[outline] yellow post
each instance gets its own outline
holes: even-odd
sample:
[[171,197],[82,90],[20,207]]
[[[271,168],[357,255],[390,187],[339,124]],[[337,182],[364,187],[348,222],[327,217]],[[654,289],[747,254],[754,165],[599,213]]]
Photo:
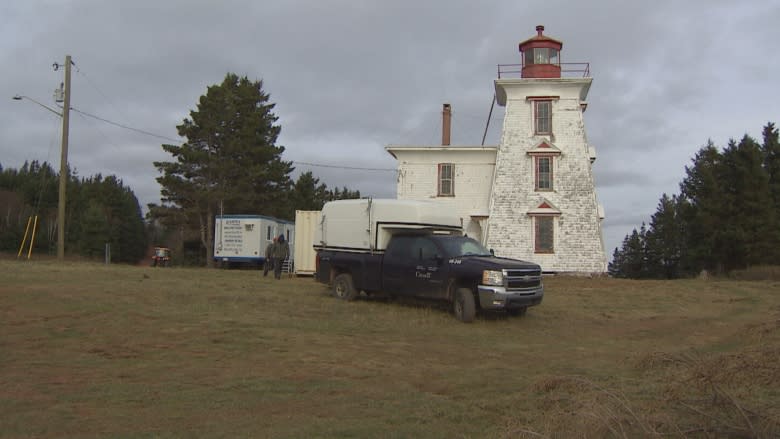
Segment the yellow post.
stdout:
[[17,258],[21,257],[22,252],[26,241],[30,226],[30,222],[32,221],[32,216],[28,218],[28,221],[26,227],[25,232],[18,254],[17,253]]
[[37,224],[38,216],[36,215],[34,220],[31,238],[29,249],[27,257],[28,261],[30,259],[34,243],[35,235],[37,227]]

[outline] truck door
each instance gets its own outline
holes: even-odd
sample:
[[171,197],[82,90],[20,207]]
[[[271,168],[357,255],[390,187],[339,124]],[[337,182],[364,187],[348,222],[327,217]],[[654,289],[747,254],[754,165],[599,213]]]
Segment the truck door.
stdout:
[[446,275],[443,271],[443,254],[434,241],[428,236],[420,236],[415,238],[411,246],[413,252],[412,256],[415,261],[412,268],[409,272],[411,276],[409,283],[410,287],[410,293],[420,297],[440,297],[442,289],[444,288],[444,280]]
[[409,280],[409,272],[413,262],[411,259],[411,246],[413,237],[407,236],[394,236],[389,243],[383,257],[382,278],[382,287],[386,292],[396,294],[407,294],[406,284]]

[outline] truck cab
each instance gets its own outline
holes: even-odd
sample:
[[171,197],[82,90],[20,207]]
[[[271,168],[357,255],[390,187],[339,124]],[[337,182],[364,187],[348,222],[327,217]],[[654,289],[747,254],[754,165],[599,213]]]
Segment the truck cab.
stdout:
[[393,294],[456,301],[458,289],[468,289],[472,294],[477,310],[505,310],[511,314],[522,314],[528,307],[541,303],[543,292],[541,269],[537,264],[497,257],[472,238],[455,235],[421,234],[404,234],[393,236],[384,255],[382,276],[384,289]]

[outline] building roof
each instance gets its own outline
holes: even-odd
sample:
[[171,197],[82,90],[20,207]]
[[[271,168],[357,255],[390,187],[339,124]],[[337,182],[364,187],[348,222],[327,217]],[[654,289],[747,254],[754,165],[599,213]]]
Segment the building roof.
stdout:
[[563,43],[562,41],[555,39],[543,34],[544,26],[540,25],[536,27],[537,35],[519,43],[519,47],[521,51],[523,47],[533,42],[550,42],[562,48]]
[[487,146],[452,146],[432,145],[428,146],[422,145],[388,145],[384,149],[395,158],[397,159],[395,152],[464,152],[493,152],[497,151],[498,147],[493,145]]

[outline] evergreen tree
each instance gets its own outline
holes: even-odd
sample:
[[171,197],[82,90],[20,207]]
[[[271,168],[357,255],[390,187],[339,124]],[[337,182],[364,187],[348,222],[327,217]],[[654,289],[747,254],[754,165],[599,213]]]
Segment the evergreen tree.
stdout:
[[33,253],[54,250],[56,243],[56,226],[58,199],[57,176],[52,167],[46,162],[33,161],[24,163],[20,169],[6,168],[0,172],[0,189],[7,190],[4,216],[0,224],[0,239],[3,250],[17,252],[27,227],[28,219],[38,218]]
[[290,196],[294,210],[321,210],[323,205],[328,199],[328,192],[327,187],[324,183],[320,183],[319,178],[314,177],[311,170],[300,175],[294,185]]
[[337,187],[332,190],[329,190],[327,196],[327,201],[330,201],[346,199],[359,199],[361,196],[359,190],[352,191],[345,186],[340,190]]
[[769,122],[763,129],[763,144],[759,145],[755,140],[746,135],[739,141],[731,140],[722,152],[710,141],[696,153],[690,166],[686,166],[686,176],[680,184],[681,195],[669,197],[664,194],[646,232],[643,228],[624,239],[622,247],[615,250],[609,271],[613,276],[639,278],[660,276],[671,278],[696,274],[705,269],[722,273],[759,264],[774,264],[780,254],[780,211],[777,206],[780,195],[780,150],[778,143],[778,130]]
[[[627,277],[623,271],[624,266],[625,262],[625,258],[623,250],[624,247],[618,248],[616,247],[614,250],[612,260],[608,264],[608,275],[612,277],[621,278]],[[623,243],[625,247],[625,238]]]
[[49,209],[56,209],[58,204],[58,177],[53,168],[46,162],[41,164],[37,161],[33,161],[28,164],[26,161],[20,172],[18,184],[18,189],[22,192],[26,202],[38,210],[45,211]]
[[645,277],[646,267],[645,225],[643,223],[640,231],[634,229],[631,235],[627,235],[624,239],[622,246],[621,266],[615,270],[621,273],[621,277],[632,278],[640,278]]
[[780,219],[780,143],[778,131],[773,123],[768,123],[763,129],[763,140],[762,151],[764,155],[764,167],[769,178],[769,188],[772,198],[775,210],[775,217]]
[[98,257],[104,254],[106,243],[110,244],[112,262],[136,263],[144,257],[147,245],[146,230],[138,201],[133,192],[114,176],[103,177],[100,173],[96,175],[75,181],[71,184],[75,189],[69,199],[68,242],[68,247],[78,249],[79,253],[88,257]]
[[648,255],[647,270],[649,277],[657,278],[661,277],[671,279],[679,276],[680,264],[683,252],[682,243],[682,226],[677,207],[678,201],[676,196],[670,198],[664,193],[655,212],[652,216],[646,236],[646,243]]
[[733,194],[732,203],[728,206],[724,220],[728,245],[727,258],[724,262],[726,269],[730,270],[760,264],[775,253],[778,243],[776,228],[775,211],[769,185],[770,178],[764,166],[764,156],[758,143],[745,134],[739,143],[732,140],[724,152],[725,176],[724,181],[729,183],[729,188]]
[[289,203],[290,211],[284,216],[290,218],[294,218],[295,210],[321,210],[324,204],[329,201],[344,199],[355,199],[360,198],[360,192],[351,190],[346,187],[342,189],[336,188],[332,189],[328,189],[326,184],[320,182],[319,178],[313,176],[312,172],[308,171],[300,175],[293,186],[289,196]]
[[224,211],[239,211],[282,217],[289,215],[290,207],[284,203],[291,184],[289,175],[293,169],[290,163],[280,159],[285,147],[275,145],[281,129],[275,122],[279,119],[272,111],[275,105],[269,102],[269,95],[262,90],[262,81],[254,81],[229,73],[221,84],[209,87],[205,95],[200,98],[197,109],[177,127],[179,134],[188,140],[182,145],[163,145],[163,149],[174,157],[174,162],[154,162],[155,167],[163,174],[156,180],[161,183],[164,207],[180,210],[199,228],[202,246],[206,249],[207,264],[213,267],[213,219],[220,208]]
[[688,199],[681,195],[675,197],[675,203],[676,217],[678,221],[680,257],[678,268],[678,276],[694,276],[699,274],[703,268],[704,264],[692,256],[690,246],[692,245],[691,236],[698,233],[699,227],[694,223],[695,213],[695,209]]
[[697,271],[703,269],[722,271],[726,243],[726,239],[722,225],[723,215],[727,208],[733,201],[734,195],[724,180],[723,163],[723,157],[711,140],[699,150],[693,160],[693,165],[685,167],[686,176],[680,184],[681,196],[690,207],[682,214],[686,225],[685,245],[688,250],[688,256],[697,264],[687,264]]
[[110,228],[111,255],[113,260],[133,263],[139,261],[145,256],[146,248],[146,229],[144,224],[140,207],[137,199],[130,189],[123,185],[122,181],[114,176],[108,176],[100,182],[96,182],[106,214],[106,218]]
[[83,211],[80,222],[81,226],[78,238],[75,243],[78,247],[78,252],[82,255],[92,258],[96,258],[104,255],[104,249],[105,243],[110,242],[110,226],[107,220],[103,206],[94,200],[89,200],[87,209]]
[[[67,184],[66,227],[66,253],[93,257],[103,256],[105,243],[112,243],[112,260],[119,262],[136,263],[144,256],[146,244],[145,227],[138,202],[133,192],[114,176],[103,178],[100,174],[80,180],[75,172],[69,173]],[[38,224],[35,241],[35,251],[52,253],[56,250],[58,197],[58,176],[48,163],[33,162],[25,163],[18,171],[14,169],[1,169],[0,174],[0,200],[7,208],[6,214],[0,221],[0,246],[7,251],[17,251],[25,230],[28,218],[38,215]]]

